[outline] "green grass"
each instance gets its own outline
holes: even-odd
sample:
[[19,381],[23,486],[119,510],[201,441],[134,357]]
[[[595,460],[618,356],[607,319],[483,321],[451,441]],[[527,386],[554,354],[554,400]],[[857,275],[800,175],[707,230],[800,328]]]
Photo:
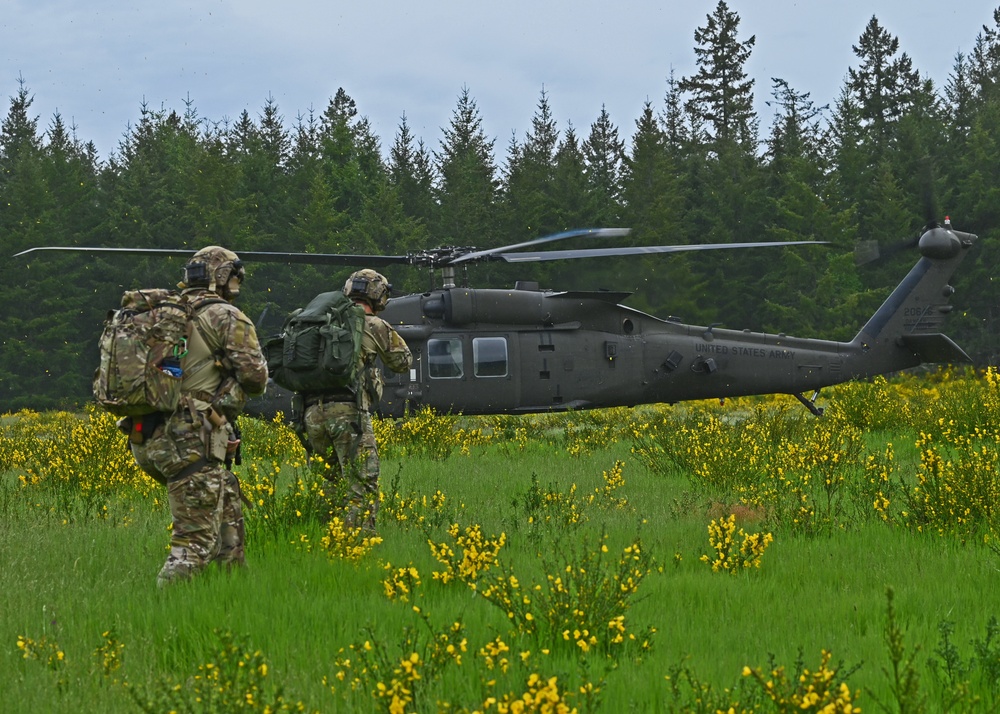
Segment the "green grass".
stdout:
[[[810,536],[778,531],[759,568],[735,576],[715,573],[698,558],[710,550],[707,528],[714,505],[681,474],[656,475],[645,469],[624,443],[607,444],[576,457],[549,443],[530,443],[524,452],[502,446],[475,447],[469,456],[382,458],[383,491],[395,484],[402,495],[446,494],[445,508],[428,514],[427,531],[381,518],[381,543],[358,563],[330,559],[320,546],[321,526],[304,518],[288,525],[287,537],[270,537],[248,513],[248,568],[229,574],[214,571],[161,592],[154,579],[167,551],[169,514],[150,497],[111,499],[108,519],[65,519],[46,509],[41,496],[14,487],[0,525],[0,691],[23,712],[140,712],[127,689],[165,700],[161,680],[190,687],[199,667],[218,659],[220,630],[245,639],[269,661],[268,682],[282,685],[286,702],[303,702],[307,711],[386,711],[386,703],[364,692],[350,697],[323,682],[336,676],[341,650],[368,640],[394,662],[459,620],[468,643],[462,665],[444,664],[437,679],[422,679],[421,711],[482,709],[486,696],[521,695],[530,672],[557,677],[561,688],[600,685],[598,696],[566,698],[582,711],[620,712],[627,701],[633,711],[695,710],[692,697],[672,699],[666,677],[682,665],[720,701],[742,681],[744,666],[767,669],[771,661],[793,672],[799,657],[811,671],[818,667],[822,650],[832,651],[832,666],[842,661],[859,706],[870,713],[893,701],[888,672],[892,666],[886,641],[888,588],[894,591],[895,614],[931,712],[943,698],[927,663],[940,645],[940,623],[954,623],[951,639],[965,663],[973,658],[972,640],[984,640],[989,617],[1000,615],[999,556],[989,548],[870,520]],[[506,615],[460,583],[441,585],[430,574],[442,568],[426,545],[428,535],[441,542],[451,522],[481,525],[484,535],[508,534],[499,558],[526,584],[543,583],[552,563],[606,533],[611,556],[639,537],[653,564],[626,613],[630,632],[655,627],[651,651],[628,650],[613,658],[581,654],[571,645],[543,654],[536,639],[513,632]],[[565,496],[576,483],[578,500],[596,491],[617,460],[624,461],[626,509],[581,504],[582,522],[573,526],[528,519],[527,498],[533,485]],[[382,590],[386,564],[417,567],[422,581],[410,603],[389,600]],[[510,646],[511,667],[506,675],[486,670],[476,651],[498,635]],[[22,656],[17,637],[56,642],[65,659],[55,666]],[[109,629],[123,646],[120,669],[104,678],[94,653]],[[910,466],[918,456],[907,433],[896,436]],[[970,671],[974,694],[990,694]],[[765,528],[761,523],[742,522],[747,533]],[[17,474],[0,474],[9,490]],[[432,629],[412,610],[418,604]],[[203,711],[253,711],[247,707]]]

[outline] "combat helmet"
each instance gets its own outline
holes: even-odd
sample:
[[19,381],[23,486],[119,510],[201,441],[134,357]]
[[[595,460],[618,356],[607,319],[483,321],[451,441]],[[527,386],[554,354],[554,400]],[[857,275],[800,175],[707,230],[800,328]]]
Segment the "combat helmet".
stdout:
[[343,291],[347,297],[367,303],[375,313],[379,312],[384,309],[391,295],[392,287],[384,276],[372,269],[362,269],[351,274],[345,283]]
[[[220,294],[230,301],[239,295],[239,286],[243,281],[245,273],[242,263],[236,253],[219,246],[208,246],[196,252],[184,267],[183,280],[178,286],[182,288],[206,287],[211,291]],[[228,285],[232,277],[237,277],[237,284],[233,286]]]

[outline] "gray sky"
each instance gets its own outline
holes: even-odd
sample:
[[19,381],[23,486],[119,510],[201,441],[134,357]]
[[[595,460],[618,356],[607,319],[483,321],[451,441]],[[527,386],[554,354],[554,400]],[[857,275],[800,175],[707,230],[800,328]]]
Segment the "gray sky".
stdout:
[[[320,114],[341,86],[369,119],[385,150],[391,145],[404,111],[413,134],[437,150],[464,86],[476,101],[487,136],[496,139],[497,160],[502,162],[512,131],[520,141],[529,130],[543,87],[560,131],[571,121],[582,139],[605,105],[624,140],[629,138],[646,99],[661,109],[671,68],[678,78],[695,73],[694,32],[716,8],[717,0],[478,0],[427,0],[415,3],[396,0],[206,0],[126,2],[107,0],[0,0],[0,116],[5,116],[22,76],[34,99],[31,111],[45,130],[57,110],[82,140],[94,142],[102,159],[116,149],[128,126],[138,120],[141,104],[182,111],[188,97],[200,116],[210,120],[235,119],[245,108],[256,119],[269,96],[274,97],[288,127],[311,108]],[[912,0],[730,0],[727,5],[741,17],[739,39],[757,38],[747,71],[752,78],[763,127],[770,125],[771,77],[784,78],[797,92],[809,92],[816,105],[833,104],[849,68],[859,65],[852,49],[873,14],[899,42],[921,73],[943,88],[958,52],[970,53],[983,25],[994,26],[992,15],[1000,0],[952,0],[946,3]]]

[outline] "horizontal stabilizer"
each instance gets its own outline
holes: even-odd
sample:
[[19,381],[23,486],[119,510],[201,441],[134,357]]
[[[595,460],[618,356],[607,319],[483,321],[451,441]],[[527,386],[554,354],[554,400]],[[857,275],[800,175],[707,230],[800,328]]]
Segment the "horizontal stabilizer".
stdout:
[[950,338],[943,334],[915,334],[902,336],[901,340],[904,346],[910,349],[918,355],[922,363],[941,363],[972,362],[971,357]]

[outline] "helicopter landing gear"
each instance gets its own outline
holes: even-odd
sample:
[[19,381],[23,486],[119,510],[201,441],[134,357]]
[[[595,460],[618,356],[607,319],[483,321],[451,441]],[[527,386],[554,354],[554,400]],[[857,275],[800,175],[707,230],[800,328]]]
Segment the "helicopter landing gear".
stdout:
[[793,394],[814,416],[821,417],[824,413],[824,408],[816,406],[815,402],[819,395],[819,390],[815,390],[812,397],[808,399],[799,393]]

